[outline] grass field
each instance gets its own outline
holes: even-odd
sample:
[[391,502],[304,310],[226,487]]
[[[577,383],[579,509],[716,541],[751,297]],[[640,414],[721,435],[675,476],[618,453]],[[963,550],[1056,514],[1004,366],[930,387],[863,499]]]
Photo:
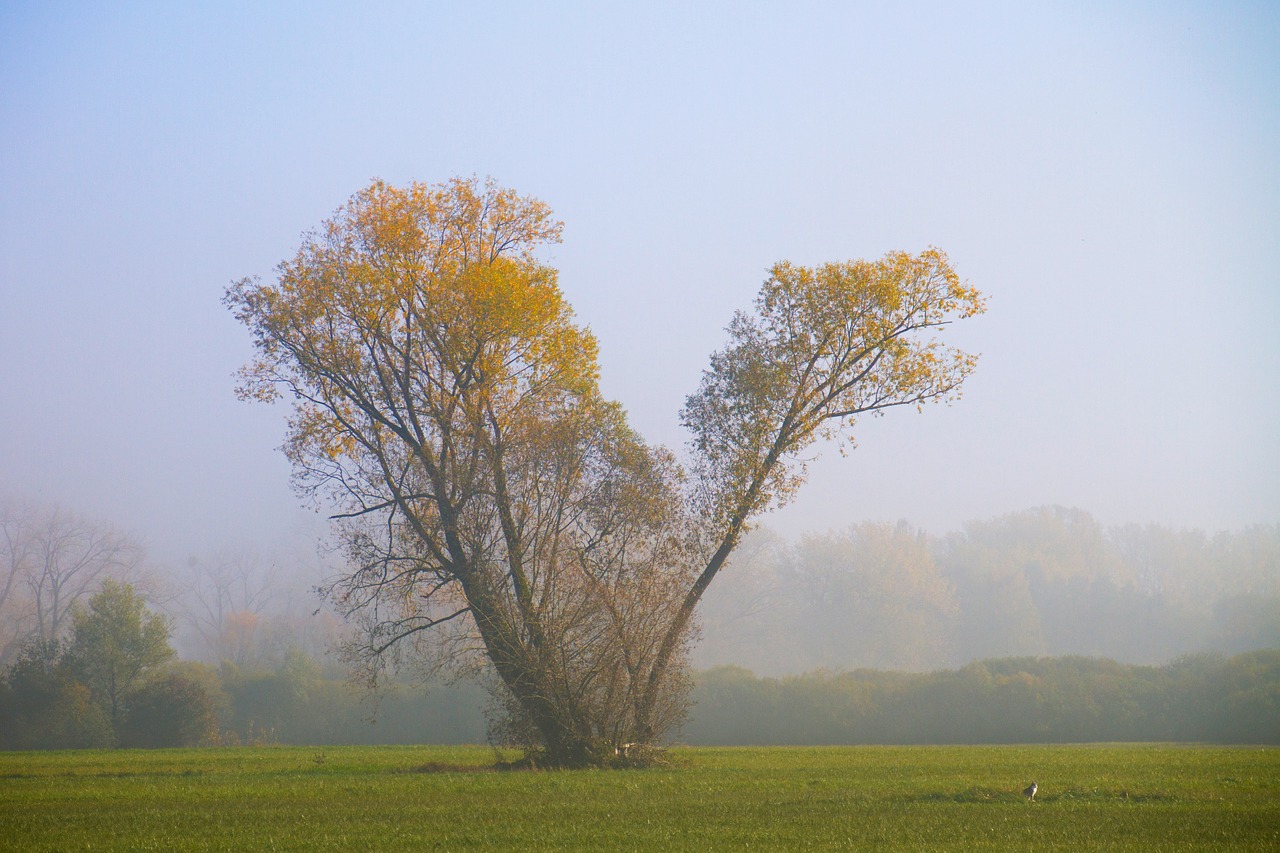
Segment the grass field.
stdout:
[[[671,752],[671,766],[658,769],[561,772],[494,772],[492,751],[477,747],[220,748],[201,750],[0,753],[0,848],[22,850],[78,849],[181,850],[316,849],[706,850],[717,849],[1088,850],[1280,850],[1280,749],[1159,745],[963,747],[683,748]],[[1034,779],[1041,787],[1034,803],[1025,801],[1018,792]]]

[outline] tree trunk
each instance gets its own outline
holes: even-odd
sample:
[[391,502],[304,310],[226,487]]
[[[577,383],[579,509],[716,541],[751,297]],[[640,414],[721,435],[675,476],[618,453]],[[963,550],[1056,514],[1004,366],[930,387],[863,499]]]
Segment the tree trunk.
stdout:
[[579,724],[577,717],[551,699],[553,694],[547,681],[550,671],[536,662],[537,649],[528,648],[497,615],[499,611],[494,605],[495,597],[482,588],[483,584],[474,582],[463,585],[471,604],[473,616],[488,656],[504,685],[538,732],[545,752],[541,762],[548,766],[570,768],[590,766],[595,760],[590,727]]

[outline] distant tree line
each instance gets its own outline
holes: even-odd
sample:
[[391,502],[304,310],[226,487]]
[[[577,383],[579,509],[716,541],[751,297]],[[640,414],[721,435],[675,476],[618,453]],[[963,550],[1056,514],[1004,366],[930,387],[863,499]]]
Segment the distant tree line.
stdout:
[[129,585],[106,579],[98,593],[70,610],[71,631],[65,640],[28,639],[0,680],[0,749],[37,749],[292,744],[445,743],[483,742],[486,732],[482,689],[472,685],[434,691],[394,687],[372,698],[295,646],[274,666],[240,666],[228,659],[218,666],[178,660],[170,644],[171,620],[147,609],[144,599]]
[[967,525],[959,532],[937,537],[906,524],[866,523],[790,543],[760,530],[739,552],[732,567],[738,582],[708,592],[703,613],[703,640],[693,656],[698,668],[742,664],[763,675],[795,674],[820,669],[844,671],[862,668],[919,671],[959,667],[978,659],[1029,656],[1100,656],[1128,663],[1158,664],[1206,650],[1225,654],[1280,647],[1280,524],[1214,535],[1153,525],[1105,528],[1082,510],[1046,506]]
[[[758,677],[740,667],[719,667],[696,675],[694,711],[675,740],[695,745],[925,744],[1156,741],[1280,744],[1280,650],[1225,656],[1213,654],[1189,656],[1157,668],[1089,658],[1006,658],[979,662],[957,669],[924,674],[865,670],[848,673],[819,672],[778,678]],[[391,687],[374,702],[343,679],[296,651],[275,667],[250,669],[171,661],[128,697],[120,727],[113,728],[107,708],[67,672],[52,680],[35,679],[25,662],[12,667],[0,687],[0,749],[22,749],[129,746],[475,743],[486,741],[488,694],[476,684]]]
[[[818,672],[780,678],[757,677],[740,667],[721,667],[696,674],[692,715],[674,739],[693,745],[763,745],[1161,741],[1240,743],[1280,743],[1280,650],[1228,655],[1190,655],[1158,668],[1090,658],[1012,658],[981,661],[956,670],[916,673],[865,670],[849,673]],[[344,682],[299,656],[280,667],[248,673],[224,670],[220,703],[226,718],[225,742],[273,742],[295,744],[472,743],[485,741],[487,693],[476,684],[404,686],[390,690],[376,706]]]
[[[676,737],[691,743],[982,742],[1068,740],[1165,740],[1275,742],[1280,709],[1280,525],[1210,535],[1155,526],[1104,529],[1085,512],[1050,506],[975,524],[942,538],[906,525],[865,524],[788,543],[761,530],[748,540],[730,568],[739,578],[706,601],[692,719]],[[485,741],[492,702],[482,684],[420,686],[404,671],[375,696],[352,687],[342,664],[326,652],[344,629],[333,613],[314,613],[296,562],[235,552],[190,561],[183,572],[168,577],[145,569],[141,547],[108,528],[58,508],[37,510],[9,505],[0,512],[0,749],[260,743],[457,743]],[[757,674],[723,664],[747,664]]]
[[707,745],[925,744],[1164,741],[1280,744],[1280,652],[1272,649],[1227,657],[1212,654],[1189,656],[1162,667],[1127,665],[1096,658],[1012,658],[981,661],[959,669],[924,674],[865,670],[847,673],[822,672],[778,678],[759,678],[739,667],[720,667],[701,674],[695,692],[695,709],[682,734],[689,743]]
[[0,686],[0,746],[19,749],[124,746],[166,746],[195,745],[215,738],[217,722],[209,696],[198,683],[161,668],[176,656],[169,643],[170,627],[165,618],[148,610],[143,599],[130,585],[107,579],[87,604],[77,603],[70,608],[71,631],[66,639],[34,636],[23,645]]
[[325,573],[314,556],[283,553],[265,555],[247,548],[219,550],[211,555],[191,556],[182,567],[156,567],[147,561],[145,549],[136,539],[101,522],[80,515],[61,506],[0,499],[0,671],[14,663],[22,651],[39,639],[49,648],[70,637],[72,610],[98,592],[106,581],[128,584],[145,602],[170,620],[172,644],[182,657],[214,664],[229,662],[239,667],[276,667],[290,649],[300,649],[321,658],[342,630],[341,620],[328,609],[317,612],[315,588]]
[[[701,637],[692,654],[697,669],[740,664],[763,676],[861,669],[924,671],[960,667],[977,659],[1028,656],[1098,656],[1127,663],[1162,664],[1184,655],[1210,651],[1226,654],[1280,647],[1280,523],[1212,534],[1157,525],[1105,527],[1083,510],[1050,506],[968,523],[959,531],[936,536],[907,524],[863,523],[790,541],[757,528],[733,557],[734,583],[709,588],[700,609]],[[326,575],[314,556],[230,549],[195,557],[177,569],[148,568],[143,548],[128,536],[62,508],[0,502],[0,670],[10,666],[29,639],[65,640],[70,633],[70,609],[97,591],[106,578],[129,584],[172,621],[172,643],[183,658],[219,666],[228,661],[243,670],[273,670],[294,648],[319,661],[344,637],[344,622],[311,592]]]

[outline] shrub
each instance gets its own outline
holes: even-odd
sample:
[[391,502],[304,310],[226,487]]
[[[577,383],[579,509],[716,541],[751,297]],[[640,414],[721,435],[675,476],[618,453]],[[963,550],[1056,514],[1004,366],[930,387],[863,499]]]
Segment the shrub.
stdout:
[[28,643],[6,675],[0,710],[0,746],[9,749],[54,749],[104,747],[112,745],[113,737],[110,723],[102,709],[92,701],[91,690],[74,679],[65,663],[64,649],[60,643],[36,639]]
[[120,732],[121,746],[150,748],[196,746],[217,742],[218,722],[213,702],[204,688],[192,679],[179,675],[169,675],[148,683],[133,693],[129,698],[128,707]]

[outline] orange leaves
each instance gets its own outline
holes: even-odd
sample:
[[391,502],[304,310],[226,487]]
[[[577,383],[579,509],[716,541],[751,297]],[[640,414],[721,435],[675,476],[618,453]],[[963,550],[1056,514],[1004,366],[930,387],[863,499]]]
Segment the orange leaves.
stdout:
[[278,265],[275,282],[246,279],[228,287],[224,301],[253,334],[257,358],[241,371],[239,394],[250,399],[292,398],[295,407],[285,448],[303,490],[331,487],[338,497],[416,512],[411,495],[451,496],[466,505],[470,489],[485,490],[481,470],[540,419],[556,418],[597,398],[597,344],[589,331],[576,325],[558,286],[556,271],[536,258],[539,247],[559,240],[562,227],[545,204],[489,182],[458,178],[443,184],[396,187],[377,180],[355,194],[304,241],[294,256]]
[[535,260],[538,246],[559,240],[562,227],[545,204],[486,181],[456,179],[440,185],[413,184],[401,189],[377,180],[354,196],[303,243],[294,258],[280,264],[275,285],[246,280],[231,286],[224,300],[255,334],[260,359],[243,374],[242,394],[265,398],[265,386],[275,383],[295,392],[306,389],[351,396],[359,384],[414,367],[434,378],[436,386],[499,388],[528,381],[531,376],[557,376],[592,384],[596,378],[594,339],[572,324],[572,314],[559,293],[554,270]]
[[797,456],[817,438],[846,434],[859,414],[879,414],[888,408],[956,398],[961,384],[974,367],[977,357],[943,345],[936,332],[955,320],[981,313],[986,306],[980,291],[961,282],[944,253],[932,247],[918,255],[892,251],[876,262],[858,260],[804,268],[784,261],[774,265],[757,298],[754,315],[738,314],[729,328],[730,345],[714,355],[698,392],[689,397],[681,418],[691,431],[706,512],[736,526],[774,502],[783,502],[803,482],[804,468]]

